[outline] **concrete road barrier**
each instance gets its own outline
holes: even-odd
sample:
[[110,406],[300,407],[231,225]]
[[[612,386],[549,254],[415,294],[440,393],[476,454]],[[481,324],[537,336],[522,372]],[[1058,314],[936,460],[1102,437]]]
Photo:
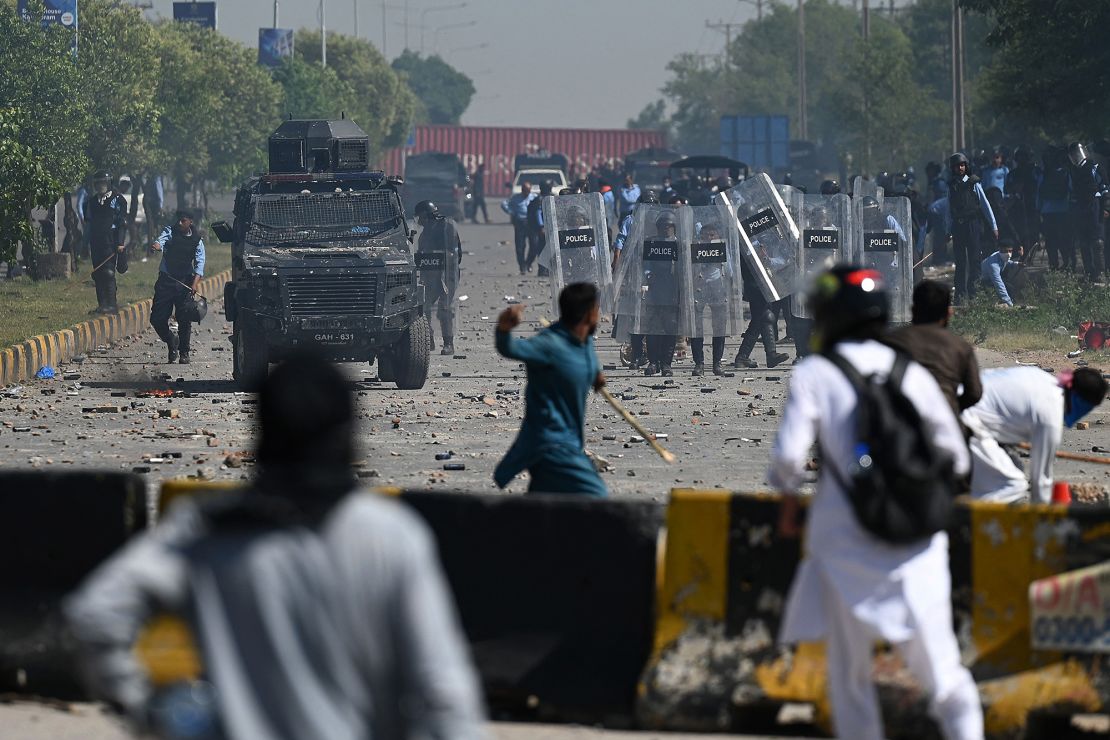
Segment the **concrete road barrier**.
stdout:
[[0,691],[18,691],[66,697],[81,695],[71,660],[71,641],[62,623],[59,608],[61,599],[80,583],[82,579],[132,535],[146,526],[145,486],[139,475],[98,471],[55,473],[32,471],[0,472],[0,559],[5,565],[0,570]]
[[[782,541],[775,533],[778,496],[674,490],[667,516],[667,544],[657,597],[657,617],[653,656],[643,674],[637,715],[644,727],[692,730],[744,728],[786,702],[813,704],[817,723],[828,727],[824,646],[806,643],[788,649],[774,644],[787,591],[801,555],[799,540]],[[980,687],[990,737],[1018,737],[1030,716],[1056,712],[1099,712],[1110,708],[1110,674],[1103,656],[1034,651],[1030,643],[1029,586],[1034,580],[1106,559],[1110,542],[1110,510],[1102,508],[997,505],[976,502],[960,506],[950,531],[954,618],[963,653]],[[875,673],[890,737],[921,737],[930,731],[924,698],[894,653],[882,649],[876,654]]]

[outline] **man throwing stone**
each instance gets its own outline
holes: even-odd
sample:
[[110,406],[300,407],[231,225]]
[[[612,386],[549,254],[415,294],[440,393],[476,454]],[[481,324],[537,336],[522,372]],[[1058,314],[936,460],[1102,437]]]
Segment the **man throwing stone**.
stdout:
[[[179,210],[176,224],[165,227],[159,237],[151,246],[153,250],[163,252],[155,289],[149,321],[161,340],[166,343],[168,350],[168,363],[190,364],[191,322],[184,318],[187,314],[185,306],[196,292],[203,274],[205,259],[205,246],[197,228],[191,211]],[[178,336],[173,335],[167,324],[172,310],[176,314],[178,325]]]
[[502,489],[520,472],[528,470],[531,477],[528,492],[581,494],[598,497],[607,497],[607,489],[584,450],[584,425],[587,397],[591,388],[598,389],[606,383],[596,356],[593,337],[599,321],[599,296],[596,285],[576,282],[563,289],[559,297],[560,319],[530,339],[515,339],[510,332],[521,322],[524,305],[512,305],[499,316],[496,334],[496,347],[501,356],[525,363],[528,380],[525,396],[525,416],[516,440],[494,471],[494,480]]

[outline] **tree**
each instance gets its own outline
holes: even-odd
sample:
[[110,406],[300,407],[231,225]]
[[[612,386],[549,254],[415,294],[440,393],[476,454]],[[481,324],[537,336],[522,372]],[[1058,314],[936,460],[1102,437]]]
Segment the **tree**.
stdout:
[[423,59],[420,54],[407,49],[391,63],[392,68],[403,75],[404,79],[421,103],[422,109],[418,114],[418,120],[434,124],[458,124],[475,93],[475,88],[471,79],[447,63],[436,54]]
[[1106,44],[1105,34],[1110,25],[1110,3],[1085,0],[961,0],[962,7],[988,14],[991,29],[986,41],[999,51],[984,74],[984,97],[1016,123],[1043,129],[1046,134],[1057,139],[1106,136],[1110,110],[1110,45]]
[[[328,67],[334,69],[338,77],[352,88],[359,103],[357,108],[346,111],[348,117],[354,119],[368,135],[373,156],[386,147],[398,146],[404,142],[413,124],[418,103],[416,97],[373,45],[364,40],[336,33],[328,33]],[[320,35],[318,31],[301,30],[296,33],[295,54],[306,62],[320,64]]]
[[87,151],[93,168],[118,172],[143,170],[153,158],[159,117],[155,99],[160,71],[155,30],[136,7],[111,0],[82,0],[79,6],[80,41],[76,72],[81,82],[81,94],[86,99],[90,112]]
[[336,75],[333,67],[324,68],[317,64],[311,64],[298,57],[291,57],[273,72],[274,80],[283,87],[284,99],[282,105],[282,112],[297,118],[335,118],[345,111],[355,112],[359,107],[357,97],[352,87]]
[[51,205],[68,184],[78,182],[89,168],[86,150],[91,122],[71,53],[72,34],[58,27],[44,29],[37,23],[23,22],[11,1],[0,4],[0,173],[0,262],[14,259],[19,242],[31,240],[30,212],[34,207]]

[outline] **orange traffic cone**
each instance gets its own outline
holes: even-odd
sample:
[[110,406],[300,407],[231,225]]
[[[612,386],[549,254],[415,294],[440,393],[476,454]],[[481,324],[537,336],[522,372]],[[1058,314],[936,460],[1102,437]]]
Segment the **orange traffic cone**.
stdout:
[[1053,486],[1052,495],[1052,503],[1057,504],[1071,504],[1070,485],[1065,481],[1056,481]]

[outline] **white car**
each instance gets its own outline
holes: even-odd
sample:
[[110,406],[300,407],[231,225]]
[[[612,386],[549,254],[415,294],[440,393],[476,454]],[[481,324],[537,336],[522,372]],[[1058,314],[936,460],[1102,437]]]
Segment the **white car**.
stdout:
[[568,183],[565,173],[559,168],[536,168],[534,169],[524,169],[517,171],[512,182],[512,195],[521,192],[521,183],[526,181],[531,184],[532,192],[538,192],[540,181],[549,180],[553,183],[552,193],[558,195],[563,188],[567,187]]

